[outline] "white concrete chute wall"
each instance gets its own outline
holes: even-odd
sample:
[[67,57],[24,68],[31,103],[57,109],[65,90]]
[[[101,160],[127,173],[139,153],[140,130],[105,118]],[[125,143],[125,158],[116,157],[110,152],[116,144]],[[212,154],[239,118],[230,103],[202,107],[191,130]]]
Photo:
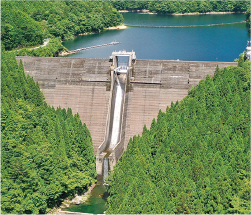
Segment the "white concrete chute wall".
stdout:
[[106,151],[111,152],[120,140],[121,126],[122,117],[124,102],[124,98],[126,82],[126,74],[120,74],[122,75],[115,74],[116,79],[115,80],[115,84],[113,98],[112,110],[112,114],[110,116],[110,125],[112,125],[110,128],[108,140],[108,144],[106,150]]
[[[110,163],[108,159],[110,169],[112,170],[114,165],[121,156],[123,152],[123,144],[121,143],[123,118],[124,113],[125,99],[126,88],[129,71],[132,65],[132,59],[135,62],[136,57],[134,52],[130,53],[124,51],[116,53],[113,53],[113,65],[111,68],[111,89],[109,109],[107,116],[107,125],[105,138],[104,142],[100,145],[98,149],[97,160],[96,165],[97,173],[101,174],[105,172],[101,169],[105,167],[103,163],[104,162],[104,158],[108,158],[112,161]],[[120,62],[120,57],[122,59]]]
[[[122,103],[120,117],[121,115],[120,122],[120,128],[119,137],[117,143],[113,145],[111,145],[110,150],[112,151],[112,155],[110,157],[114,160],[115,164],[120,158],[124,150],[124,143],[122,140],[123,128],[124,130],[123,126],[125,119],[125,112],[126,106],[125,108],[126,102],[127,83],[127,82],[129,78],[129,69],[128,69],[126,74],[124,73],[120,73],[124,75],[120,75],[119,77],[120,81],[122,86],[121,86],[123,94],[122,95],[121,101]],[[111,166],[111,169],[113,169],[113,166]]]
[[[113,77],[112,80],[114,80],[113,83],[110,102],[108,115],[107,118],[108,122],[107,123],[106,138],[103,143],[102,143],[98,149],[97,160],[97,173],[99,174],[104,173],[104,170],[102,170],[101,166],[104,167],[104,158],[108,159],[108,157],[113,157],[113,160],[117,160],[114,156],[114,149],[119,145],[121,138],[121,134],[123,119],[125,99],[126,86],[127,80],[127,74],[122,73],[124,74],[113,73]],[[112,167],[114,162],[109,162]]]
[[98,154],[100,154],[104,152],[112,152],[112,147],[113,149],[120,139],[121,123],[123,109],[124,103],[124,95],[126,90],[126,84],[127,78],[125,73],[121,74],[115,73],[116,72],[112,73],[111,82],[112,82],[111,86],[111,90],[109,102],[109,108],[107,116],[107,122],[106,133],[105,138],[103,142],[98,148]]

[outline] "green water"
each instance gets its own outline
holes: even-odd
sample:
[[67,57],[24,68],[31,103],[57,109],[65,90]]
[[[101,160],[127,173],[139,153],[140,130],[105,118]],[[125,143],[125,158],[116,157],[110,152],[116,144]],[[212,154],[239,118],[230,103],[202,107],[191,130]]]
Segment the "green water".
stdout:
[[102,179],[98,179],[97,185],[95,187],[91,192],[89,199],[83,204],[77,205],[73,205],[69,208],[63,209],[65,210],[73,212],[80,212],[98,214],[103,214],[104,211],[106,211],[106,203],[108,195],[106,188],[103,184],[103,180]]

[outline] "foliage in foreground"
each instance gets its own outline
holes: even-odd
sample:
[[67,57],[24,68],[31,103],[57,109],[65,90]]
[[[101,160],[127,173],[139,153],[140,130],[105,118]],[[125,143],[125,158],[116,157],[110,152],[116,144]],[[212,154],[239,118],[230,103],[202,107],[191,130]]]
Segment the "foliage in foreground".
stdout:
[[232,66],[222,69],[217,68],[213,78],[208,76],[205,80],[201,80],[198,86],[190,90],[188,95],[180,102],[172,103],[171,108],[167,107],[166,112],[159,112],[157,122],[153,120],[150,130],[144,127],[142,137],[136,136],[130,140],[127,149],[109,177],[109,193],[107,213],[114,214],[148,214],[170,214],[177,213],[206,214],[231,213],[246,214],[250,213],[250,126],[249,122],[250,116],[250,62],[244,60],[241,55],[237,67]]
[[96,174],[95,169],[95,159],[93,151],[91,136],[85,124],[83,125],[78,114],[73,117],[71,109],[66,110],[59,108],[55,109],[47,105],[44,100],[43,95],[37,83],[30,77],[25,75],[22,63],[18,66],[17,62],[13,53],[8,53],[2,52],[1,68],[2,74],[1,87],[2,92],[1,117],[1,209],[3,214],[42,214],[47,213],[48,209],[60,204],[64,198],[73,196],[77,193],[82,193],[86,191],[89,185],[95,181]]
[[1,28],[1,41],[6,50],[42,44],[44,38],[58,37],[62,40],[69,40],[80,34],[91,32],[100,32],[105,28],[118,25],[124,22],[121,14],[114,8],[110,2],[104,1],[28,1],[1,1],[1,15],[2,19]]

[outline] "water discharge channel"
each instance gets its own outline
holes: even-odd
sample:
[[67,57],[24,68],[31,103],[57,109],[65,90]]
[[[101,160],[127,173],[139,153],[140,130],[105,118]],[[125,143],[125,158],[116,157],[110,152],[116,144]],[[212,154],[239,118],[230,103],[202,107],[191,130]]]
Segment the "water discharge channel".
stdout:
[[113,170],[113,168],[116,163],[122,155],[124,150],[124,145],[123,132],[121,132],[123,128],[125,105],[126,89],[130,76],[132,69],[132,64],[136,61],[136,57],[135,52],[118,51],[120,52],[113,52],[111,57],[109,61],[112,62],[111,69],[111,87],[109,103],[107,119],[106,131],[104,140],[102,144],[98,147],[96,161],[96,168],[98,175],[102,175],[105,177],[107,177],[109,170]]
[[[119,53],[123,56],[114,56],[113,65],[111,69],[111,84],[110,105],[109,112],[107,120],[107,128],[105,140],[99,148],[99,154],[102,154],[102,159],[101,163],[102,167],[101,174],[98,175],[98,183],[92,191],[90,197],[86,203],[78,205],[75,205],[67,209],[68,211],[77,212],[81,212],[99,214],[104,212],[106,210],[106,206],[105,206],[108,195],[105,185],[106,185],[105,180],[108,176],[110,168],[113,164],[109,164],[110,157],[116,157],[115,152],[116,147],[120,147],[123,153],[123,146],[118,146],[121,140],[121,133],[125,100],[125,96],[127,81],[128,76],[131,64],[130,60],[132,60],[126,52],[122,52],[124,53]],[[134,62],[136,58],[134,54]],[[121,156],[120,154],[118,158]]]
[[98,176],[97,180],[97,184],[91,192],[89,197],[88,199],[85,203],[77,205],[72,205],[68,208],[64,209],[65,210],[73,212],[78,212],[96,214],[103,214],[106,209],[106,203],[108,195],[106,188],[104,185],[103,177],[102,176]]
[[[109,123],[108,137],[106,141],[106,146],[104,152],[106,154],[104,158],[103,165],[103,175],[105,179],[108,175],[109,167],[109,161],[108,157],[113,151],[117,144],[119,143],[121,134],[121,124],[123,116],[122,116],[124,104],[124,97],[126,85],[126,74],[121,74],[115,73],[114,76],[115,79],[113,89],[111,103],[111,109]],[[128,71],[125,68],[124,70],[119,70],[125,73]]]

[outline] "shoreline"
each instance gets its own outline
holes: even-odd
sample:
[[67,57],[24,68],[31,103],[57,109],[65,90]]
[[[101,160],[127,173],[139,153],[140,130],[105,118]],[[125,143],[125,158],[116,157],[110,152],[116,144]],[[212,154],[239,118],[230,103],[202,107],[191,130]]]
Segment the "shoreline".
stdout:
[[[111,27],[109,27],[104,29],[101,31],[110,30],[122,30],[127,28],[129,27],[123,24],[120,25]],[[71,51],[67,50],[69,51],[65,51],[58,53],[59,58],[60,57],[63,57],[69,55],[78,53],[75,51]],[[86,35],[90,35],[100,33],[98,32],[89,32],[85,33],[79,34],[73,38],[75,39],[79,36]],[[66,42],[61,40],[60,42],[63,43],[61,42]]]
[[[102,32],[106,30],[122,30],[127,28],[127,26],[123,24],[120,25],[106,28],[105,27],[102,31],[98,32],[88,32],[79,34],[76,36],[74,36],[74,39],[78,37],[79,36],[85,35],[89,35],[96,34]],[[64,42],[69,40],[62,40],[59,42]],[[74,54],[73,52],[72,54]]]
[[127,28],[127,26],[123,24],[122,25],[110,27],[103,29],[106,30],[122,30]]
[[60,52],[58,53],[58,57],[62,57],[73,54],[76,54],[78,52],[70,51],[62,51],[64,52]]
[[120,13],[137,12],[135,13],[144,14],[156,14],[173,15],[211,15],[209,14],[214,15],[221,15],[225,14],[242,13],[246,13],[244,12],[208,12],[202,13],[198,12],[186,13],[157,13],[151,12],[148,10],[119,10]]
[[56,207],[52,209],[47,213],[49,214],[59,214],[60,212],[64,213],[65,211],[62,209],[69,208],[71,204],[73,204],[78,205],[83,203],[87,201],[90,196],[91,191],[92,191],[97,184],[95,183],[93,184],[89,187],[87,192],[86,192],[82,195],[78,195],[76,194],[74,198],[70,200],[71,199],[66,199],[64,200],[59,208],[56,208]]

